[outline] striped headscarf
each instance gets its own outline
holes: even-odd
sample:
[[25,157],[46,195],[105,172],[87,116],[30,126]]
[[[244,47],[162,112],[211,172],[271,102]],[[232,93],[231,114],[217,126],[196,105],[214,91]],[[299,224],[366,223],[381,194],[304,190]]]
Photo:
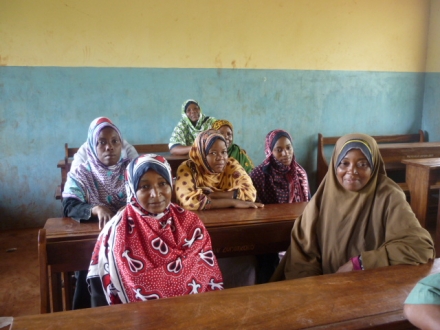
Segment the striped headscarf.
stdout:
[[107,117],[97,117],[89,126],[87,141],[87,148],[88,160],[73,171],[69,172],[62,196],[64,198],[75,198],[85,203],[91,204],[93,206],[106,206],[115,213],[121,207],[125,205],[126,197],[124,182],[124,175],[125,169],[130,160],[121,157],[117,164],[112,166],[106,166],[98,159],[97,150],[97,143],[99,135],[104,128],[109,127],[116,131],[122,144],[122,137],[118,128]]

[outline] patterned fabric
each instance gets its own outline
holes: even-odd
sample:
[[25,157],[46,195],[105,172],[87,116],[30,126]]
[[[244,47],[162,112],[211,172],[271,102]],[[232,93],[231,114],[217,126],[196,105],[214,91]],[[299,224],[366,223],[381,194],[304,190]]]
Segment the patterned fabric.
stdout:
[[[205,116],[202,111],[197,101],[190,99],[185,101],[182,105],[181,112],[181,120],[174,129],[170,139],[169,148],[171,148],[176,145],[188,146],[192,145],[197,135],[201,132],[210,128],[216,119],[213,117]],[[200,109],[200,118],[194,126],[191,121],[186,114],[185,110],[186,106],[190,102],[194,103],[198,105]]]
[[190,159],[182,163],[177,170],[176,191],[176,196],[178,201],[184,208],[192,210],[200,210],[205,209],[206,205],[210,203],[209,195],[204,194],[203,188],[207,187],[215,191],[230,191],[237,190],[237,199],[248,201],[255,201],[256,196],[256,192],[251,179],[241,165],[234,158],[228,158],[226,166],[222,173],[216,173],[211,170],[206,159],[207,154],[214,141],[218,139],[224,141],[224,137],[215,130],[207,130],[198,135],[190,151],[189,155]]
[[93,253],[88,275],[89,280],[94,277],[100,277],[108,304],[125,303],[163,298],[223,289],[222,276],[212,249],[210,237],[205,227],[197,215],[178,206],[170,203],[163,213],[151,214],[142,208],[136,197],[136,189],[142,175],[151,168],[158,172],[172,185],[170,166],[162,156],[148,154],[136,158],[128,167],[126,172],[127,206],[116,215],[104,228],[100,234]]
[[249,174],[257,191],[258,200],[265,204],[269,204],[288,203],[309,201],[310,197],[310,193],[307,175],[306,171],[296,162],[294,154],[291,165],[287,166],[278,161],[272,154],[273,148],[280,137],[287,137],[291,143],[292,141],[290,134],[282,130],[273,130],[266,135],[265,148],[266,159]]
[[[252,161],[244,149],[241,149],[237,144],[231,143],[231,144],[228,148],[228,156],[233,158],[237,160],[247,173],[250,173],[254,167],[254,165]],[[231,130],[233,133],[233,126],[229,121],[225,120],[217,120],[213,123],[212,127],[213,129],[218,130],[222,127],[224,126],[228,126]]]
[[98,117],[90,124],[88,133],[87,144],[87,150],[88,160],[73,171],[69,171],[62,195],[63,198],[76,198],[82,202],[90,204],[94,206],[106,206],[115,213],[123,206],[125,205],[126,197],[124,186],[124,171],[130,160],[125,158],[121,158],[116,165],[110,166],[106,166],[98,159],[97,152],[97,143],[100,132],[107,127],[113,128],[118,134],[121,141],[123,140],[119,130],[108,118],[102,117]]
[[[352,258],[361,255],[364,270],[400,264],[417,265],[435,257],[435,252],[431,236],[427,230],[421,227],[400,187],[386,176],[385,167],[376,142],[371,136],[360,134],[350,134],[340,138],[336,143],[327,173],[318,189],[300,217],[295,221],[291,234],[290,246],[272,278],[274,280],[299,278],[334,273]],[[369,146],[374,162],[374,169],[367,184],[359,191],[347,191],[339,182],[334,168],[343,145],[352,140],[362,140]]]

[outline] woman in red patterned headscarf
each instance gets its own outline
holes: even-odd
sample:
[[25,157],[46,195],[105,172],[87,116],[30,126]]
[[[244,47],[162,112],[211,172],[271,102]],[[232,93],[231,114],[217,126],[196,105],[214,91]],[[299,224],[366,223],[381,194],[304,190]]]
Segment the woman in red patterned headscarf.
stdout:
[[197,215],[171,203],[172,187],[171,167],[162,156],[149,154],[137,158],[130,163],[126,171],[127,206],[113,217],[100,234],[94,250],[88,276],[92,294],[92,306],[142,301],[223,289],[222,276],[212,249],[210,237],[205,227]]

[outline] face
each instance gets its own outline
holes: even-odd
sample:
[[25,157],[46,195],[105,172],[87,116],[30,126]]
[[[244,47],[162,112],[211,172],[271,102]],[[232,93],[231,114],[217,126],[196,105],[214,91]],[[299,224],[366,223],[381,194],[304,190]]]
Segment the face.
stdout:
[[226,146],[228,149],[231,145],[233,141],[233,133],[230,127],[225,125],[226,126],[223,126],[218,130],[220,134],[222,134],[226,141]]
[[138,188],[136,192],[136,196],[139,203],[145,210],[151,213],[157,214],[163,212],[170,203],[171,202],[172,192],[171,186],[168,183],[160,174],[153,170],[148,170],[141,178],[139,182]]
[[286,166],[290,166],[292,162],[294,150],[292,145],[290,141],[287,137],[280,137],[274,146],[272,153],[276,159]]
[[338,167],[337,166],[336,175],[339,183],[346,189],[350,191],[356,192],[362,189],[369,182],[371,175],[371,168],[369,163],[364,154],[358,149],[351,149],[342,160]]
[[105,127],[107,128],[102,129],[98,137],[97,142],[97,154],[98,158],[103,164],[107,166],[111,166],[117,164],[121,156],[122,144],[118,134],[114,129],[110,127]]
[[208,164],[215,173],[221,173],[224,171],[227,161],[228,157],[227,150],[225,142],[219,139],[217,139],[214,143],[206,156]]
[[199,120],[200,116],[200,110],[199,106],[193,103],[191,103],[187,108],[185,112],[188,117],[192,122],[196,122]]

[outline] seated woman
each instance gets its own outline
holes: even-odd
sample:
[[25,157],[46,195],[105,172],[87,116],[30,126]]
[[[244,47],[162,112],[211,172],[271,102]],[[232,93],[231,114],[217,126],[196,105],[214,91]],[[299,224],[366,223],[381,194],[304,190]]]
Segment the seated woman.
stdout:
[[191,210],[198,210],[235,207],[236,208],[256,208],[264,206],[259,203],[254,203],[256,196],[256,192],[251,180],[241,165],[233,158],[228,158],[226,144],[224,137],[216,131],[211,129],[203,132],[198,135],[192,147],[189,155],[190,159],[182,163],[177,170],[176,187],[176,196],[179,203],[185,208]]
[[212,124],[212,128],[220,132],[224,137],[226,142],[226,146],[228,151],[228,156],[236,159],[245,170],[249,174],[254,167],[253,162],[247,154],[245,150],[240,148],[238,145],[233,143],[233,126],[229,121],[225,120],[217,120]]
[[89,129],[87,143],[87,150],[88,160],[73,171],[70,171],[62,194],[63,202],[64,215],[79,221],[82,220],[88,220],[93,216],[97,216],[100,230],[104,225],[125,203],[124,171],[131,159],[121,157],[121,144],[122,138],[119,130],[108,118],[100,117],[91,122]]
[[[310,200],[310,192],[307,175],[306,171],[296,162],[292,142],[292,138],[289,133],[280,129],[270,131],[266,136],[265,145],[265,160],[251,172],[250,176],[257,191],[257,200],[265,204],[295,203],[300,202],[305,202]],[[258,261],[259,267],[257,275],[257,283],[265,283],[269,281],[279,263],[279,256],[275,252],[274,254],[258,255]],[[284,255],[283,251],[280,256]]]
[[174,155],[188,155],[192,145],[197,135],[201,132],[210,128],[216,119],[213,117],[205,116],[202,112],[197,101],[190,99],[182,103],[181,116],[182,118],[174,129],[170,139],[169,145],[170,153]]
[[290,134],[283,130],[273,130],[267,134],[265,144],[265,151],[266,159],[249,174],[257,191],[257,200],[265,204],[272,204],[302,202],[310,201],[310,192],[307,175],[306,171],[296,162]]
[[170,165],[162,156],[147,154],[137,158],[130,163],[126,172],[127,206],[116,214],[101,232],[95,247],[87,279],[90,285],[93,307],[178,296],[222,289],[222,276],[212,249],[210,237],[199,217],[193,213],[185,210],[171,202],[172,190],[172,178]]
[[[225,138],[215,130],[208,130],[199,134],[194,143],[190,152],[190,159],[180,165],[177,172],[176,191],[177,200],[184,208],[192,210],[199,210],[227,208],[253,208],[264,207],[259,203],[254,203],[256,193],[250,178],[238,162],[232,158],[228,158]],[[251,256],[218,259],[223,276],[225,288],[229,288],[255,284],[256,258]]]
[[[87,151],[87,140],[86,142],[81,145],[81,146],[75,154],[72,161],[70,169],[72,172],[81,164],[87,162],[88,158]],[[131,145],[125,140],[122,140],[121,157],[125,159],[133,159],[137,157],[138,153],[135,148]],[[94,119],[97,121],[102,119],[105,117],[101,117]]]
[[[88,160],[73,171],[70,171],[62,194],[63,201],[64,216],[71,217],[76,220],[88,220],[93,217],[98,217],[100,230],[125,203],[126,198],[124,180],[124,171],[130,160],[121,157],[121,134],[117,127],[106,117],[98,117],[90,124],[87,142],[87,150]],[[74,295],[73,309],[90,307],[90,297],[86,282],[87,270],[75,272],[77,283]]]
[[291,235],[291,244],[272,279],[273,280],[292,279],[310,276],[375,268],[399,264],[410,264],[415,265],[428,262],[435,255],[432,239],[428,231],[422,228],[406,200],[404,193],[397,184],[386,176],[385,167],[376,142],[372,137],[362,134],[351,134],[342,137],[337,141],[328,171],[320,186],[300,217],[295,221]]
[[418,328],[423,329],[440,329],[440,272],[426,277],[417,283],[416,285],[410,293],[405,302],[404,309],[404,314],[410,322]]

